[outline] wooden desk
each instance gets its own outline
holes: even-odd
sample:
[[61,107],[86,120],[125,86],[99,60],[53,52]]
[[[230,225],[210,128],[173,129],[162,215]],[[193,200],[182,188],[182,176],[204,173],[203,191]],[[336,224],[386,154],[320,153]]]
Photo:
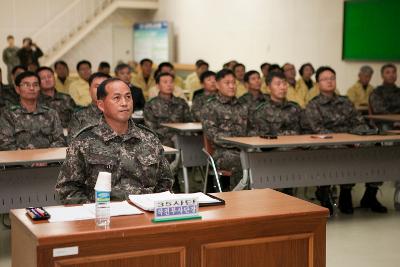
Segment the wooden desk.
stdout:
[[[0,214],[4,213],[8,213],[10,209],[17,208],[21,208],[31,206],[45,206],[58,204],[58,197],[54,189],[59,172],[61,163],[65,160],[66,154],[66,147],[60,148],[38,149],[27,150],[5,151],[0,151],[0,166],[21,165],[21,167],[11,168],[5,168],[0,170]],[[60,163],[44,167],[26,167],[38,162],[53,163]],[[176,154],[180,152],[176,149],[164,146],[165,154]]]
[[[29,267],[72,266],[76,267],[105,266],[126,266],[167,267],[171,266],[206,267],[250,266],[255,267],[292,267],[325,267],[326,249],[326,221],[328,210],[308,202],[268,189],[220,193],[216,195],[226,200],[226,206],[200,207],[201,220],[160,223],[156,224],[151,222],[152,214],[147,212],[143,215],[112,217],[109,230],[96,229],[94,220],[55,223],[41,222],[32,222],[26,215],[24,209],[12,210],[10,214],[12,227],[12,267]],[[53,248],[78,247],[78,255],[53,257]]]
[[176,148],[179,149],[184,181],[185,188],[185,192],[188,193],[189,189],[188,167],[194,167],[205,166],[207,163],[207,158],[202,150],[203,146],[202,125],[198,122],[191,122],[189,123],[162,123],[161,125],[175,130],[177,133]]
[[391,122],[400,122],[400,114],[390,114],[386,115],[370,115],[366,116],[368,119],[376,121]]
[[[223,138],[228,143],[233,144],[241,148],[241,161],[245,176],[249,173],[250,187],[255,188],[280,188],[339,184],[385,181],[400,181],[400,145],[386,146],[375,146],[376,143],[387,142],[400,142],[400,135],[378,136],[362,136],[347,134],[329,134],[334,138],[328,139],[311,138],[311,135],[286,136],[280,136],[276,139],[265,139],[258,137],[245,137]],[[400,183],[396,182],[395,198],[400,200]],[[395,208],[400,209],[400,203],[395,203]],[[344,146],[333,149],[326,146]],[[355,144],[365,144],[357,147],[349,146]],[[267,149],[260,153],[260,148]],[[311,147],[320,147],[315,150]]]

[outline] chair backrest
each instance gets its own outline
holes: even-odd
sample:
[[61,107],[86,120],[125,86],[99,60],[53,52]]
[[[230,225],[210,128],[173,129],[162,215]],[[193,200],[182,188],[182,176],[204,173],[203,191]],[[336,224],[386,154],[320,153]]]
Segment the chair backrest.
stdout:
[[211,142],[207,137],[206,134],[203,134],[203,142],[205,150],[211,155],[213,154],[214,150],[214,149]]

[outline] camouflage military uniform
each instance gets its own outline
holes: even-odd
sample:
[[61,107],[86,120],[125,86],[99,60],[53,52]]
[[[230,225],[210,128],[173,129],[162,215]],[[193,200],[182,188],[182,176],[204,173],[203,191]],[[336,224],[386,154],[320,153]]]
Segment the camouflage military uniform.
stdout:
[[78,132],[82,129],[89,125],[97,125],[102,115],[102,113],[97,107],[94,103],[88,106],[78,111],[73,114],[68,127],[68,140],[71,141]]
[[143,112],[145,124],[157,133],[160,140],[163,145],[170,146],[174,146],[172,139],[176,132],[166,127],[161,126],[161,123],[176,122],[191,122],[192,118],[189,107],[183,99],[173,96],[169,101],[159,96],[157,96],[145,104],[144,112]]
[[206,95],[203,88],[195,92],[194,95],[191,108],[192,115],[194,119],[194,121],[200,122],[201,120],[201,111],[205,104],[207,100],[215,95],[215,93],[213,93]]
[[75,108],[76,107],[74,102],[71,97],[65,94],[55,91],[54,96],[52,97],[41,93],[39,97],[39,103],[40,103],[57,111],[58,114],[63,128],[67,128],[70,121]]
[[220,138],[227,137],[247,136],[247,125],[248,111],[247,107],[239,103],[236,97],[230,98],[218,94],[214,97],[209,99],[201,114],[202,119],[203,131],[206,136],[212,143],[215,149],[213,156],[215,159],[219,169],[228,170],[232,171],[231,183],[231,187],[237,184],[240,180],[242,176],[242,169],[240,159],[240,149],[225,143]]
[[308,104],[305,110],[305,115],[303,118],[302,125],[313,133],[341,133],[363,131],[369,130],[369,128],[361,114],[357,111],[351,101],[347,97],[335,95],[332,97],[328,97],[322,94],[320,94],[312,99]]
[[3,107],[8,107],[19,104],[19,96],[16,92],[13,86],[1,84],[0,97],[0,106]]
[[249,92],[247,92],[238,99],[239,103],[240,103],[243,105],[247,106],[248,110],[249,118],[253,114],[258,106],[262,103],[266,101],[268,95],[262,93],[256,98],[254,98],[252,94]]
[[255,108],[255,112],[249,115],[249,135],[257,136],[262,135],[291,135],[300,134],[301,130],[300,123],[301,112],[302,112],[300,107],[297,103],[289,101],[285,101],[281,103],[275,102],[271,100],[270,96],[267,96],[265,101],[261,103]]
[[62,203],[82,203],[94,201],[94,188],[99,172],[104,171],[112,173],[112,183],[111,200],[126,200],[129,194],[143,194],[159,192],[170,190],[172,185],[172,175],[161,144],[153,132],[143,126],[134,124],[133,120],[129,120],[129,125],[128,132],[121,136],[117,135],[102,118],[97,126],[88,126],[80,131],[67,149],[67,155],[60,172],[56,186],[56,191],[59,195]]
[[396,87],[397,86],[391,87],[386,87],[382,85],[376,88],[371,94],[369,98],[369,104],[374,115],[375,114],[400,114],[400,88]]
[[38,105],[36,112],[28,112],[26,109],[19,105],[15,105],[4,111],[0,118],[0,150],[32,149],[37,148],[61,147],[65,146],[65,142],[60,120],[56,111],[47,107]]

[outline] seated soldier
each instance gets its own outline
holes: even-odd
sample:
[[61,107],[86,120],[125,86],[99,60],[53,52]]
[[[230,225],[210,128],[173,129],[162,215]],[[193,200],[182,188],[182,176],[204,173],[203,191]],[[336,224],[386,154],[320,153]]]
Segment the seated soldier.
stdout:
[[1,93],[2,105],[4,107],[9,107],[14,105],[18,105],[20,100],[15,88],[15,78],[21,73],[26,71],[26,68],[21,65],[18,65],[13,68],[11,72],[11,76],[13,83],[14,84],[10,84],[7,86],[3,85],[1,89]]
[[[163,73],[169,73],[173,75],[174,77],[180,81],[183,80],[179,77],[175,76],[174,68],[172,64],[168,62],[162,62],[158,67],[154,74],[154,77],[157,77],[158,74]],[[179,97],[185,100],[187,100],[187,98],[183,90],[179,85],[182,82],[174,82],[174,87],[173,92],[174,96]],[[155,85],[149,89],[149,99],[151,99],[155,97],[159,94],[159,90],[157,86]]]
[[149,98],[149,89],[155,85],[155,80],[152,74],[152,69],[153,63],[151,59],[145,58],[140,61],[140,70],[137,74],[133,75],[132,74],[132,78],[131,83],[136,86],[142,89],[145,99],[148,100]]
[[68,89],[68,91],[70,95],[74,101],[77,106],[85,107],[89,105],[91,105],[90,104],[92,100],[90,96],[89,89],[89,79],[92,72],[91,69],[91,64],[88,60],[83,60],[77,63],[77,71],[79,75],[79,79],[74,80],[70,85]]
[[39,103],[43,105],[51,108],[57,111],[63,128],[67,128],[70,121],[75,108],[75,104],[71,97],[65,94],[57,92],[55,88],[55,80],[54,73],[52,69],[48,67],[40,67],[37,71],[37,73],[40,78],[40,86],[41,90],[39,99]]
[[348,89],[347,94],[347,95],[350,100],[354,104],[356,108],[358,108],[362,106],[368,106],[369,95],[373,92],[373,87],[370,83],[373,74],[373,70],[370,66],[366,65],[361,67],[358,75],[359,79],[358,80],[353,86]]
[[68,94],[69,96],[69,92],[68,89],[73,81],[77,79],[76,77],[71,77],[69,74],[69,68],[66,62],[61,60],[58,61],[54,63],[54,70],[56,74],[56,80],[55,87],[57,91],[61,93]]
[[248,112],[247,107],[241,104],[236,97],[236,79],[232,70],[224,69],[217,73],[216,77],[218,93],[213,97],[208,100],[201,113],[203,131],[206,136],[211,142],[214,149],[213,156],[219,169],[227,170],[232,172],[232,176],[230,182],[232,190],[236,186],[241,179],[242,175],[242,169],[240,159],[240,149],[226,143],[220,138],[227,137],[247,136],[247,124]]
[[92,102],[90,105],[80,110],[75,112],[72,117],[68,127],[68,141],[75,137],[76,134],[82,129],[90,125],[94,125],[98,124],[98,122],[101,116],[101,112],[97,106],[97,89],[100,84],[106,79],[110,78],[110,76],[100,72],[96,72],[90,76],[89,81],[90,87],[89,89]]
[[145,101],[142,89],[133,85],[131,82],[132,76],[132,72],[131,68],[128,64],[122,63],[118,64],[115,68],[115,76],[128,84],[128,85],[131,90],[132,95],[134,104],[134,110],[143,110],[145,103]]
[[261,80],[260,75],[257,71],[253,70],[247,72],[244,76],[244,80],[247,91],[248,92],[241,96],[238,100],[241,104],[245,105],[249,108],[249,112],[250,112],[254,111],[257,106],[258,106],[266,100],[266,95],[261,92],[261,84],[262,84]]
[[166,191],[171,189],[172,179],[168,163],[164,156],[164,150],[156,135],[148,129],[141,125],[136,125],[131,118],[133,107],[133,103],[130,89],[126,83],[116,78],[112,78],[102,82],[97,91],[98,107],[103,114],[98,125],[92,126],[82,129],[71,143],[67,152],[66,159],[62,165],[56,186],[56,190],[63,204],[72,203],[84,203],[93,202],[95,195],[94,188],[99,172],[103,171],[110,172],[112,176],[111,200],[127,200],[129,194],[146,194]]
[[174,76],[170,73],[160,73],[156,78],[156,82],[159,92],[159,94],[146,103],[143,114],[144,116],[145,125],[147,126],[156,132],[163,145],[175,147],[172,138],[176,133],[172,130],[166,127],[161,126],[161,123],[174,122],[191,122],[192,118],[189,107],[186,101],[173,95],[174,85]]
[[193,94],[195,91],[201,89],[201,84],[200,80],[201,74],[208,70],[209,68],[209,64],[203,60],[202,61],[201,59],[196,61],[195,66],[196,68],[195,72],[192,73],[187,76],[184,82],[184,88]]
[[38,101],[40,90],[40,79],[35,73],[27,71],[19,74],[15,80],[16,91],[20,97],[20,103],[4,110],[0,118],[0,150],[36,149],[38,148],[61,147],[65,146],[63,131],[60,120],[56,111],[47,107],[39,105]]
[[[316,79],[320,89],[320,94],[312,99],[307,106],[305,110],[305,121],[301,123],[310,128],[311,132],[319,134],[334,133],[343,133],[357,131],[364,131],[369,129],[363,117],[355,108],[351,101],[346,97],[335,94],[336,86],[336,73],[332,68],[323,66],[318,69],[316,73]],[[365,193],[361,200],[361,206],[370,209],[375,212],[384,213],[388,210],[379,203],[376,197],[378,186],[382,183],[367,183]],[[350,214],[353,213],[353,208],[351,190],[354,185],[350,184],[345,184],[340,186],[339,204],[339,208],[342,213]],[[332,215],[333,208],[330,199],[330,186],[321,186],[317,188],[316,196],[323,206],[329,208]]]
[[236,97],[238,98],[247,93],[247,90],[245,85],[244,76],[246,72],[246,70],[245,65],[241,63],[237,63],[237,64],[233,66],[233,71],[235,75],[236,79]]
[[216,75],[214,72],[210,71],[206,71],[201,74],[200,79],[202,85],[202,89],[195,91],[194,94],[191,109],[191,111],[193,115],[194,121],[196,121],[200,122],[201,120],[201,111],[205,104],[209,98],[214,96],[217,90],[216,85]]

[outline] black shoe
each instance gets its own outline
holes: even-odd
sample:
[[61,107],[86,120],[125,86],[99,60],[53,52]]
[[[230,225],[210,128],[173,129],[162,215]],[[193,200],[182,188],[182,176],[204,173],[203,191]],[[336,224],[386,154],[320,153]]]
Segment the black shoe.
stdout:
[[351,188],[344,188],[342,187],[340,191],[339,200],[339,208],[342,213],[347,214],[353,214],[354,212],[353,206],[352,203]]
[[293,188],[283,188],[281,191],[282,193],[292,196],[294,195],[294,191]]
[[361,200],[360,205],[362,208],[366,208],[370,209],[374,212],[379,213],[386,213],[388,212],[386,207],[381,204],[377,199],[376,196],[378,189],[379,188],[367,186],[364,194]]
[[330,186],[319,186],[321,187],[317,187],[317,189],[315,193],[317,200],[319,200],[322,206],[329,209],[330,215],[332,216],[334,211],[330,196]]
[[333,216],[334,211],[333,206],[331,202],[332,201],[320,201],[321,205],[322,206],[328,209],[329,209],[330,216]]

